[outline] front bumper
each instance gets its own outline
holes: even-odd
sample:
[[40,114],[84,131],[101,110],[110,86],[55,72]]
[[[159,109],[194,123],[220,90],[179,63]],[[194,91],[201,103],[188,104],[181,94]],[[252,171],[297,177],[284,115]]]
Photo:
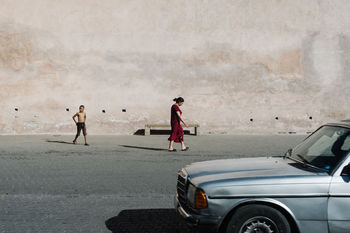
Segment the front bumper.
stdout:
[[175,207],[178,213],[183,217],[186,222],[192,226],[198,226],[200,221],[199,222],[199,218],[197,218],[192,215],[191,215],[185,211],[178,201],[177,197],[175,197]]
[[183,218],[190,227],[198,227],[205,226],[206,229],[209,228],[216,231],[218,228],[220,220],[220,218],[206,215],[204,215],[189,213],[183,208],[178,200],[177,195],[176,195],[174,199],[174,204],[175,208],[177,211]]

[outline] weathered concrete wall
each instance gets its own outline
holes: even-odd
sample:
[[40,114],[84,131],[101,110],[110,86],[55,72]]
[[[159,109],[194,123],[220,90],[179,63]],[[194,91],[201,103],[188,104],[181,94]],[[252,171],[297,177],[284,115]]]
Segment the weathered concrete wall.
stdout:
[[111,133],[132,134],[146,123],[163,123],[168,121],[172,98],[182,95],[186,101],[183,107],[185,118],[201,124],[203,133],[305,132],[313,129],[324,122],[350,118],[348,90],[350,86],[350,1],[346,0],[134,0],[63,0],[59,1],[35,0],[0,0],[0,134],[53,133],[75,133],[71,117],[82,103],[86,105],[89,134]]

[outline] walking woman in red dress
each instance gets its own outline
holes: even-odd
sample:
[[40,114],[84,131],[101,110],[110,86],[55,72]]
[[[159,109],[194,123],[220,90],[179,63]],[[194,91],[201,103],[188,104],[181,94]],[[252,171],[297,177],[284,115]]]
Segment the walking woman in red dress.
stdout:
[[182,112],[179,107],[183,105],[184,101],[183,97],[178,97],[173,100],[177,103],[171,106],[171,128],[172,128],[170,137],[167,139],[170,141],[168,151],[173,152],[177,150],[173,148],[173,146],[174,142],[181,143],[181,149],[182,151],[186,151],[190,148],[185,146],[183,137],[184,133],[183,129],[181,125],[181,121],[187,128],[188,126],[184,121],[182,117]]

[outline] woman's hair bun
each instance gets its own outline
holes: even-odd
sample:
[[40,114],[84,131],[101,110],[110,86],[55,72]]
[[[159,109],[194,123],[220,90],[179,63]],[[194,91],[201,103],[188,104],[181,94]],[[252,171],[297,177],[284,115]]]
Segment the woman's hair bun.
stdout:
[[178,103],[184,102],[184,99],[181,97],[177,97],[179,98],[174,98],[173,101],[176,101],[174,102]]

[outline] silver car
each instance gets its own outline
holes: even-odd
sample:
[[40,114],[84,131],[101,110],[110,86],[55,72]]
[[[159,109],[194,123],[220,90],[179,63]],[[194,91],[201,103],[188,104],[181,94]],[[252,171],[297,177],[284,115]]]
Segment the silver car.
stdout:
[[215,232],[240,233],[350,233],[350,141],[350,122],[345,121],[340,123],[328,124],[321,127],[305,139],[296,147],[288,150],[284,156],[238,159],[219,160],[193,163],[179,171],[175,203],[177,210],[191,225],[198,226],[212,227]]

